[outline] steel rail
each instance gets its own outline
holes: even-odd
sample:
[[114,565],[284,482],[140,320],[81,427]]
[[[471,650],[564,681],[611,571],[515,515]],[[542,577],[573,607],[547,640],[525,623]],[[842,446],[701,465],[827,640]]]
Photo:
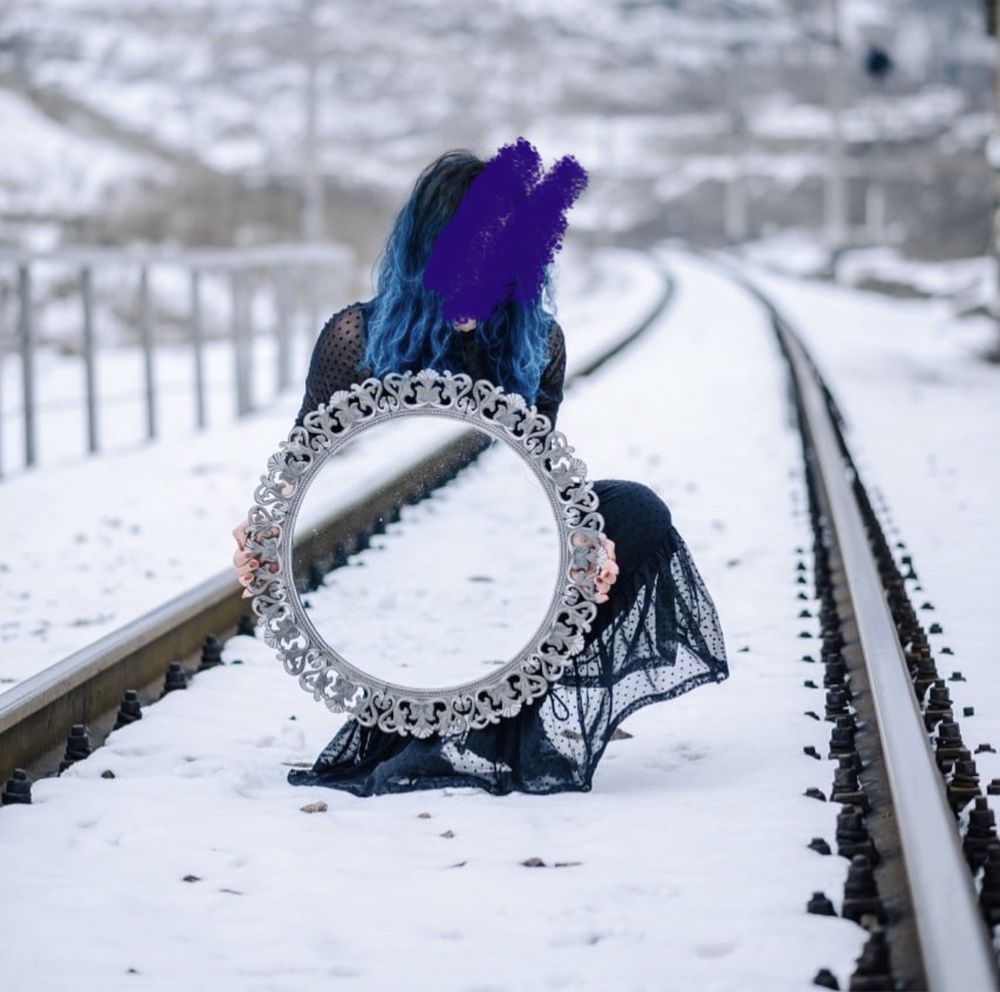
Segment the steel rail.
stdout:
[[[222,641],[233,634],[247,609],[242,590],[231,567],[0,694],[0,787],[15,768],[32,768],[45,758],[44,774],[52,771],[59,760],[53,750],[61,745],[73,723],[93,725],[115,711],[126,688],[141,690],[162,678],[171,663],[179,661],[188,668],[194,668],[206,634],[213,634]],[[353,503],[336,511],[296,542],[296,557],[330,565],[338,547],[351,542],[377,518],[389,515],[400,502],[445,480],[470,458],[482,436],[473,428],[440,448],[401,465],[398,474],[379,483],[375,491],[361,493]],[[673,298],[674,282],[661,268],[662,292],[647,312],[624,336],[565,377],[566,390],[628,347],[659,317]]]
[[964,857],[959,835],[908,672],[907,664],[853,487],[856,477],[830,405],[830,395],[798,334],[775,305],[744,273],[720,263],[767,311],[786,354],[800,404],[802,426],[811,443],[842,562],[869,683],[886,775],[888,779],[927,989],[948,992],[995,992],[1000,986],[990,933],[980,915],[974,883]]

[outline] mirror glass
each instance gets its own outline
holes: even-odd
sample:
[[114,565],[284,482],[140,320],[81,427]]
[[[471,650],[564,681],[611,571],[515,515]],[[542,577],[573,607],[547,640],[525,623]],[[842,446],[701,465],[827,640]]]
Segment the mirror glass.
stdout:
[[[306,490],[295,524],[293,564],[297,578],[308,573],[310,561],[327,563],[313,569],[315,588],[299,594],[318,636],[353,665],[380,680],[411,688],[448,688],[477,680],[516,657],[535,637],[562,585],[559,569],[562,534],[543,483],[515,449],[468,424],[429,414],[396,418],[360,432],[321,466]],[[354,551],[340,567],[327,570],[334,548],[347,531],[329,527],[329,519],[346,513],[358,520],[379,521],[365,548]],[[453,478],[414,503],[399,504],[400,476],[418,459],[423,467],[407,477],[429,485],[444,472],[457,471]],[[435,453],[462,435],[469,436],[480,454],[461,468]],[[374,496],[359,503],[359,494],[372,492]]]

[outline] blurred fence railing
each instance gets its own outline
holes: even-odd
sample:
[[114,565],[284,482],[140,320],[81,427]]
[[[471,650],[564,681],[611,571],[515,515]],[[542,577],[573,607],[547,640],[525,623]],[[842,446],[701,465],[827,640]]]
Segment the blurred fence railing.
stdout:
[[[6,327],[0,328],[0,477],[10,467],[4,455],[4,436],[10,437],[11,418],[23,421],[13,436],[22,435],[22,464],[33,467],[38,460],[40,406],[35,369],[40,352],[46,348],[79,357],[82,390],[72,398],[56,397],[59,406],[76,405],[85,423],[86,452],[101,451],[99,415],[102,394],[96,371],[98,351],[111,347],[100,339],[100,309],[95,306],[95,276],[110,268],[127,275],[125,294],[132,296],[127,323],[136,341],[124,345],[142,353],[141,400],[147,441],[159,436],[157,367],[158,329],[151,284],[158,269],[171,269],[174,277],[170,298],[174,336],[180,323],[182,345],[189,350],[194,423],[199,431],[209,427],[205,354],[207,341],[226,341],[231,352],[231,390],[237,419],[261,407],[255,392],[254,345],[262,336],[254,326],[252,299],[264,289],[271,298],[271,327],[262,333],[273,335],[273,380],[276,393],[289,387],[298,370],[293,367],[296,330],[305,321],[305,347],[310,350],[321,326],[324,313],[343,292],[355,255],[346,245],[291,243],[248,248],[179,250],[153,248],[132,250],[97,247],[28,252],[0,248],[0,288]],[[47,302],[57,304],[63,329],[59,338],[44,337],[39,327],[36,271],[45,267],[59,271],[58,290],[46,294]],[[228,318],[206,320],[203,304],[203,286],[211,278],[218,297],[220,280],[228,299]],[[1,386],[18,382],[20,404],[7,406]],[[14,379],[3,365],[12,361],[20,367]]]

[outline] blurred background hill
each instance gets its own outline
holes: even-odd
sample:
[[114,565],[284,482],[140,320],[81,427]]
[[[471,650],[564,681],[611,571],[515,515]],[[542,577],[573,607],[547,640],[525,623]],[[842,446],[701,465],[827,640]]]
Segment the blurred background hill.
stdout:
[[[173,241],[183,245],[242,245],[297,238],[311,222],[313,234],[349,244],[370,261],[395,209],[422,167],[447,147],[469,147],[485,157],[523,133],[548,161],[573,153],[590,173],[591,186],[570,215],[573,236],[642,246],[672,235],[704,246],[745,239],[821,229],[831,149],[830,76],[838,57],[847,220],[863,226],[874,174],[881,186],[880,217],[887,238],[908,257],[935,260],[985,254],[990,230],[990,175],[984,151],[992,120],[992,57],[981,0],[841,0],[839,14],[842,47],[830,45],[834,4],[801,0],[483,0],[440,3],[423,0],[211,0],[4,0],[0,7],[0,243],[19,247]],[[881,81],[865,70],[872,45],[890,54],[893,68]],[[734,222],[726,188],[739,181],[739,215]],[[309,74],[315,84],[314,122],[309,126]]]

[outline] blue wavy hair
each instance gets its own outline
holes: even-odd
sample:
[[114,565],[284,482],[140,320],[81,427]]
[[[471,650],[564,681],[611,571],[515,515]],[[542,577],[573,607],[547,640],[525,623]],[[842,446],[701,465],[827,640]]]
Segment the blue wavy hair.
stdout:
[[[520,393],[529,404],[536,402],[540,379],[548,360],[548,338],[555,311],[550,269],[547,265],[537,297],[526,304],[509,299],[499,304],[488,319],[479,321],[473,332],[460,332],[442,314],[442,296],[423,286],[423,272],[436,237],[451,218],[476,175],[485,167],[485,161],[466,149],[453,149],[442,154],[422,171],[399,212],[372,270],[377,291],[366,327],[366,341],[361,363],[375,376],[430,367],[444,371],[444,357],[455,334],[474,333],[493,361],[495,382],[509,392]],[[544,308],[543,301],[552,308],[551,313]]]

